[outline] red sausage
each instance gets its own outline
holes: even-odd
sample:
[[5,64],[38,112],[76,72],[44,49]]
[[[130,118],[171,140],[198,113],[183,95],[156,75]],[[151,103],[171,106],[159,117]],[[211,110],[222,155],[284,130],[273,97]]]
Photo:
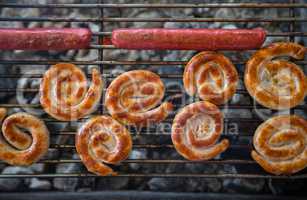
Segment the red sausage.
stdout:
[[0,30],[0,49],[3,50],[55,50],[59,50],[80,49],[89,47],[90,42],[92,33],[89,29],[83,28],[44,28],[22,29],[16,29],[4,28]]
[[162,49],[183,50],[242,50],[255,49],[261,47],[265,39],[266,31],[260,28],[255,29],[117,29],[112,32],[112,42],[117,48],[132,49],[151,49],[158,50]]

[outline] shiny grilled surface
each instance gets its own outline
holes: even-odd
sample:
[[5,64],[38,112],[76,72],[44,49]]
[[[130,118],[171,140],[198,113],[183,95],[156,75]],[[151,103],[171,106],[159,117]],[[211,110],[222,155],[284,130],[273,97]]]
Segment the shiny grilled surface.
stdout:
[[[44,5],[38,4],[1,4],[1,8],[7,7],[14,8],[65,9],[69,8],[84,9],[95,9],[101,14],[95,18],[66,18],[65,16],[49,17],[0,17],[0,21],[14,22],[16,21],[25,22],[40,21],[63,22],[82,22],[86,23],[103,21],[106,22],[146,22],[150,23],[157,22],[194,22],[198,23],[209,22],[232,22],[236,23],[245,22],[282,22],[288,24],[288,31],[268,32],[268,37],[285,37],[290,41],[294,41],[296,37],[307,37],[307,32],[296,31],[295,24],[307,22],[307,19],[296,16],[295,9],[300,8],[307,8],[307,3],[299,3],[291,1],[288,3],[221,3],[195,4],[191,3],[177,4],[166,4],[162,3],[152,4],[51,4]],[[234,122],[239,125],[239,135],[235,136],[224,135],[221,137],[230,139],[231,144],[228,150],[220,157],[214,160],[202,161],[191,161],[185,160],[179,156],[159,159],[130,159],[123,161],[121,165],[116,167],[119,174],[115,177],[146,178],[156,177],[171,178],[230,178],[273,179],[293,180],[294,179],[307,179],[307,169],[291,176],[275,176],[264,172],[249,155],[250,152],[253,148],[251,143],[242,142],[241,138],[252,138],[255,129],[263,120],[254,116],[251,118],[233,118],[225,116],[225,127]],[[193,8],[226,8],[249,9],[263,9],[267,8],[288,10],[290,16],[281,18],[272,18],[265,16],[261,18],[242,18],[238,19],[224,18],[142,18],[112,17],[104,16],[104,9],[139,9],[142,8],[154,9],[159,8],[176,9]],[[103,45],[97,41],[102,41],[103,36],[111,36],[111,30],[105,30],[104,23],[100,23],[100,30],[92,33],[94,38],[90,48],[98,51],[98,59],[87,61],[63,60],[37,60],[30,58],[27,60],[0,60],[0,64],[11,65],[29,65],[38,66],[55,64],[59,62],[69,62],[78,65],[92,65],[99,66],[104,79],[107,83],[104,90],[117,75],[109,73],[107,69],[111,69],[116,66],[132,66],[136,69],[139,67],[152,67],[149,69],[156,69],[166,67],[183,67],[189,60],[175,60],[171,61],[157,60],[141,60],[137,61],[123,60],[105,60],[104,55],[104,51],[111,51],[116,48],[112,45]],[[135,164],[139,164],[143,166],[172,165],[180,166],[189,163],[214,164],[220,166],[227,166],[228,164],[238,166],[238,173],[215,173],[217,174],[192,173],[179,170],[171,173],[160,173],[153,170],[149,172],[140,170],[136,172],[127,171],[124,165]],[[175,151],[170,139],[170,129],[166,131],[168,134],[163,134],[157,131],[157,127],[154,125],[149,128],[138,131],[134,128],[130,128],[134,139],[133,144],[133,148],[138,149],[145,149],[151,152],[157,152],[162,154],[166,151]],[[0,178],[27,178],[32,177],[53,179],[59,177],[77,177],[81,178],[94,177],[101,180],[105,177],[98,177],[85,170],[81,172],[71,173],[54,173],[54,172],[39,174],[0,174]],[[62,157],[56,159],[42,159],[37,163],[45,163],[51,167],[59,163],[82,163],[80,159],[73,159]],[[220,109],[227,108],[236,110],[243,109],[264,108],[260,105],[243,104],[231,104],[229,105],[220,105]],[[39,108],[40,104],[25,104],[9,103],[2,100],[0,107],[13,108]],[[38,89],[25,89],[7,88],[4,86],[0,86],[0,93],[8,93],[14,95],[18,91],[29,93],[37,93]],[[58,144],[52,143],[49,150],[58,149],[61,151],[75,152],[75,148],[74,144]],[[50,136],[56,138],[62,135],[74,138],[77,129],[58,131],[50,130]],[[159,74],[163,80],[182,81],[182,73],[171,74],[171,73]],[[103,108],[103,99],[98,110],[90,116],[78,120],[79,126],[91,116],[102,114],[108,114],[106,109]],[[176,95],[187,98],[184,90],[174,89],[166,89],[166,96],[172,96]],[[49,125],[62,123],[46,115],[41,118]],[[18,74],[0,74],[0,78],[8,78],[16,80],[22,75]],[[291,112],[307,110],[306,99],[305,103],[294,108]],[[241,66],[245,64],[246,60],[240,59],[231,61],[237,66]],[[306,70],[307,60],[293,61],[301,66]],[[43,74],[37,73],[32,74],[22,76],[24,77],[41,78]],[[141,138],[153,138],[154,143],[141,143]],[[171,124],[175,113],[172,113],[163,123],[167,123]],[[238,89],[235,93],[248,96],[246,89]],[[175,112],[180,108],[180,100],[175,99]],[[251,54],[255,50],[250,50],[245,52]],[[239,76],[241,80],[243,76],[241,72]],[[90,78],[90,73],[86,75]]]

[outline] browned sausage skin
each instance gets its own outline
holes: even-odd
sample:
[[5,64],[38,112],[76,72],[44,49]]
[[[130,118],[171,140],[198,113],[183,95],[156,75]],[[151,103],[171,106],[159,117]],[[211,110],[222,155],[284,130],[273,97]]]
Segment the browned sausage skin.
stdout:
[[[5,117],[7,112],[5,108],[0,108],[0,123],[2,123],[2,135],[0,138],[0,160],[12,165],[28,166],[36,162],[47,153],[49,145],[49,132],[44,122],[38,118],[32,115],[22,112],[13,114],[9,116],[2,122]],[[24,131],[25,128],[28,132]]]
[[259,48],[263,43],[266,36],[266,31],[260,28],[252,29],[160,29],[120,29],[112,31],[112,42],[117,48],[132,49],[155,49],[157,50],[162,49],[185,50],[245,50]]
[[216,105],[206,101],[202,101],[190,104],[182,108],[176,115],[173,122],[171,135],[172,141],[176,150],[180,154],[185,158],[189,160],[208,160],[213,158],[219,154],[225,151],[229,146],[229,141],[226,139],[221,140],[221,142],[217,142],[220,136],[223,131],[223,115]]
[[2,28],[0,31],[0,49],[3,50],[62,50],[77,49],[88,48],[90,43],[92,34],[90,30],[85,28],[34,28],[20,29],[6,28]]
[[165,87],[162,81],[158,75],[150,71],[146,70],[131,70],[133,71],[126,72],[116,77],[109,86],[106,92],[105,97],[105,105],[113,118],[124,124],[129,125],[134,125],[139,127],[143,127],[147,126],[152,123],[158,123],[164,120],[170,113],[173,109],[173,104],[170,102],[165,102],[161,103],[165,92]]
[[251,153],[252,158],[267,172],[272,173],[276,175],[285,174],[289,175],[297,172],[307,167],[307,147],[306,143],[307,133],[307,121],[303,118],[296,115],[280,115],[271,118],[259,125],[255,132],[253,139],[253,144],[255,148]]
[[92,68],[92,81],[89,87],[87,87],[87,78],[83,71],[79,68],[73,64],[69,63],[59,63],[52,66],[48,69],[44,75],[40,85],[40,102],[43,108],[48,114],[57,119],[63,121],[74,121],[83,117],[95,111],[101,97],[103,88],[103,81],[100,73],[97,68]]
[[117,164],[123,160],[127,158],[132,148],[132,140],[129,131],[121,124],[112,118],[108,116],[97,116],[90,119],[86,122],[81,127],[76,135],[76,149],[79,154],[82,161],[86,167],[89,171],[101,176],[110,175],[116,175],[117,173],[112,170],[109,166],[105,165],[105,163],[113,164]]
[[303,71],[299,66],[292,62],[281,59],[275,59],[284,56],[288,56],[297,59],[304,59],[306,52],[306,48],[303,46],[296,43],[286,42],[277,42],[259,50],[253,54],[246,64],[244,78],[244,82],[247,90],[252,97],[260,104],[271,109],[279,110],[288,109],[296,106],[303,101],[307,93],[307,80]]

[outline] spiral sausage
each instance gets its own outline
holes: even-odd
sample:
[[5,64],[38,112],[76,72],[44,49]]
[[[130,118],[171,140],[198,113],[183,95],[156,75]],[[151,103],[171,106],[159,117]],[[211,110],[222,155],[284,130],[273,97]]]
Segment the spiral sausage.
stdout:
[[213,158],[227,149],[229,145],[229,141],[227,139],[223,139],[220,143],[216,144],[223,130],[223,116],[218,107],[209,102],[203,101],[199,102],[193,103],[183,108],[175,117],[172,127],[172,133],[171,135],[173,143],[178,153],[184,157],[189,160],[207,160]]
[[[47,152],[49,145],[49,134],[48,130],[43,121],[33,116],[26,113],[18,113],[11,115],[4,120],[2,127],[3,137],[0,137],[0,159],[12,165],[30,165],[34,163],[38,160]],[[6,110],[2,108],[0,110],[0,120],[2,121],[6,114]],[[30,133],[30,135],[22,130],[21,128],[28,130]]]
[[306,94],[307,80],[302,70],[295,64],[289,61],[283,60],[273,60],[274,58],[282,56],[290,56],[296,59],[303,59],[306,51],[305,47],[298,44],[280,42],[282,43],[275,43],[256,52],[247,63],[244,77],[245,85],[249,93],[257,102],[266,107],[278,110],[292,108],[302,102]]
[[295,173],[303,169],[307,166],[307,121],[304,119],[294,115],[283,115],[281,116],[273,117],[261,124],[257,129],[254,135],[253,141],[255,150],[252,151],[251,155],[255,161],[261,165],[266,171],[277,175],[284,174],[290,174]]
[[128,130],[123,126],[115,120],[108,116],[97,116],[89,120],[80,128],[76,137],[76,149],[79,154],[81,159],[89,171],[101,176],[108,175],[117,175],[111,168],[104,164],[105,163],[116,164],[123,160],[127,158],[131,150],[132,146],[132,142],[130,134]]
[[45,111],[53,117],[59,120],[66,121],[71,121],[76,120],[85,116],[89,114],[94,111],[99,102],[101,95],[103,87],[103,82],[100,74],[98,70],[94,68],[92,70],[92,81],[91,86],[87,89],[87,82],[85,74],[77,67],[75,65],[68,63],[60,63],[51,67],[45,74],[41,83],[40,88],[40,93],[41,95],[40,100],[41,104]]
[[185,89],[190,96],[197,94],[202,100],[206,100],[216,104],[220,104],[224,103],[230,99],[234,94],[236,90],[238,79],[238,74],[234,66],[229,59],[227,59],[224,55],[214,52],[204,51],[194,56],[188,63],[185,68],[183,77],[183,81]]
[[165,119],[172,110],[173,106],[171,103],[167,102],[162,103],[159,107],[155,108],[161,101],[164,95],[164,91],[165,89],[163,83],[158,75],[152,72],[145,70],[134,70],[122,74],[115,79],[113,81],[108,88],[106,94],[105,104],[110,113],[112,117],[125,124],[130,125],[145,126],[149,124],[155,122],[159,122]]

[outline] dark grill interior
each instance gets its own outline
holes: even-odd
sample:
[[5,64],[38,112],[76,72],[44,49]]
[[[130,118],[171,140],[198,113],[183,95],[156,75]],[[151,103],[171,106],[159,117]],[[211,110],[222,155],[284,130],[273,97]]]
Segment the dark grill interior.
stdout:
[[[250,154],[252,147],[252,137],[255,129],[263,120],[257,110],[269,118],[275,113],[255,103],[251,98],[242,84],[242,80],[245,62],[254,51],[235,52],[229,51],[223,53],[230,58],[236,66],[240,74],[240,84],[235,97],[227,104],[219,107],[225,112],[225,126],[222,138],[229,138],[231,145],[227,151],[214,160],[195,162],[185,160],[177,154],[172,145],[170,137],[170,129],[173,118],[179,108],[185,105],[198,100],[187,96],[182,89],[174,83],[182,82],[182,74],[184,65],[195,52],[187,51],[160,51],[132,51],[115,49],[112,45],[101,45],[102,37],[111,35],[112,29],[123,27],[165,27],[165,23],[171,26],[193,28],[216,26],[226,26],[230,24],[239,27],[249,28],[261,26],[268,30],[267,45],[273,41],[295,41],[306,45],[306,12],[307,4],[302,1],[275,1],[271,3],[253,2],[228,2],[220,3],[189,1],[166,3],[166,1],[146,3],[129,1],[129,3],[97,2],[86,3],[82,2],[67,3],[43,4],[24,2],[0,2],[0,15],[1,27],[10,26],[20,23],[26,28],[30,23],[37,22],[39,26],[49,21],[51,26],[55,25],[68,27],[77,26],[95,28],[93,40],[90,49],[85,51],[86,58],[78,59],[78,52],[74,51],[66,52],[23,52],[19,51],[1,52],[0,59],[0,66],[3,70],[0,75],[0,92],[1,102],[0,107],[7,107],[11,113],[29,109],[40,110],[39,102],[31,101],[22,103],[14,97],[22,92],[24,99],[33,99],[38,91],[38,86],[32,83],[39,80],[47,67],[58,62],[68,62],[76,64],[86,70],[94,66],[99,66],[105,81],[105,88],[119,74],[130,69],[147,69],[158,73],[166,84],[166,92],[165,99],[172,99],[176,104],[176,111],[160,124],[153,125],[148,128],[138,129],[129,127],[133,135],[133,151],[129,159],[124,161],[118,166],[112,167],[120,174],[115,177],[99,177],[87,172],[82,163],[75,153],[74,138],[76,128],[87,119],[82,119],[77,122],[60,122],[44,114],[40,115],[48,126],[52,138],[49,152],[45,159],[40,160],[36,166],[41,166],[42,170],[22,171],[14,172],[4,169],[8,166],[1,161],[0,167],[3,171],[0,175],[0,180],[23,180],[19,187],[8,191],[13,192],[46,191],[62,190],[67,191],[136,190],[192,192],[236,193],[307,196],[307,171],[305,170],[291,176],[277,176],[266,173],[251,159]],[[223,15],[217,16],[202,16],[202,14],[184,17],[182,13],[186,9],[201,12],[215,12],[233,10],[237,12],[245,12],[269,10],[278,14],[275,16],[243,16],[235,18]],[[54,183],[47,189],[34,189],[27,185],[27,181],[36,178]],[[306,117],[307,104],[305,99],[305,103],[289,111]],[[34,9],[41,14],[23,16],[14,14],[28,9]],[[107,110],[103,107],[103,99],[99,108],[93,115],[107,114]],[[306,73],[307,60],[293,61],[302,67]],[[76,12],[89,13],[82,16],[73,16],[63,13]],[[55,187],[54,180],[63,182],[63,188]],[[153,14],[168,11],[172,13],[168,16]],[[143,9],[144,12],[134,16],[128,12],[136,12]],[[24,78],[28,83],[21,83]],[[79,186],[71,187],[72,183]]]

